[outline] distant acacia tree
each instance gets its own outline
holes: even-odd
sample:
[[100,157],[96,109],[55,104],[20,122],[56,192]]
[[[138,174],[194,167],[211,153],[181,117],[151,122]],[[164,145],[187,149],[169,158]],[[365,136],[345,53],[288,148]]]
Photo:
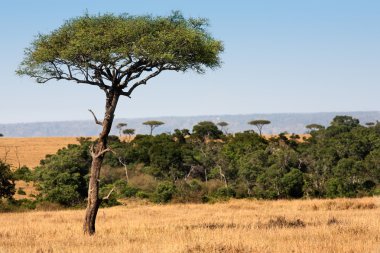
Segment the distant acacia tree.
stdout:
[[32,77],[39,83],[45,83],[51,80],[64,80],[94,86],[104,91],[106,99],[104,119],[99,121],[91,110],[96,124],[102,125],[102,130],[95,144],[91,149],[92,160],[86,211],[83,228],[85,234],[93,235],[95,231],[95,222],[99,207],[102,200],[99,194],[99,176],[105,154],[110,151],[107,142],[112,125],[116,107],[121,96],[130,97],[136,88],[147,83],[151,79],[166,71],[185,72],[189,70],[193,70],[198,73],[204,73],[207,68],[213,69],[219,67],[221,62],[219,56],[223,49],[222,42],[213,38],[207,31],[207,19],[185,19],[180,12],[174,12],[167,17],[139,16],[131,16],[126,14],[118,16],[110,14],[92,16],[87,14],[67,21],[60,27],[46,35],[40,34],[25,51],[25,57],[17,71],[19,75]]
[[0,137],[1,137],[5,136],[1,133],[0,132]]
[[158,127],[166,123],[163,123],[165,122],[152,120],[150,121],[143,122],[143,125],[146,125],[150,127],[150,135],[154,134],[153,133],[153,130]]
[[227,133],[227,129],[226,128],[229,124],[227,122],[221,121],[222,122],[218,122],[217,125],[221,127],[221,131],[225,133],[226,135]]
[[135,133],[135,129],[125,129],[123,130],[123,134],[124,134],[128,136],[128,142],[130,142],[132,138],[132,137]]
[[322,125],[313,123],[313,124],[306,125],[306,128],[310,130],[310,131],[314,131],[323,129],[326,128]]
[[256,126],[259,132],[259,135],[262,136],[262,129],[264,125],[267,125],[271,123],[271,121],[267,120],[253,120],[247,123],[254,126]]
[[127,123],[118,123],[116,127],[119,131],[119,137],[123,136],[122,135],[123,130],[127,125]]

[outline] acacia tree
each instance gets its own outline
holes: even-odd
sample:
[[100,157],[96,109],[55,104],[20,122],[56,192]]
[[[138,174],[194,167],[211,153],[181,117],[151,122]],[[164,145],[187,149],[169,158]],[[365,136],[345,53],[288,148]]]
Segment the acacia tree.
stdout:
[[119,136],[121,139],[122,133],[124,128],[127,127],[127,123],[118,123],[116,126],[116,127],[119,131]]
[[128,142],[130,142],[132,138],[132,137],[135,133],[135,129],[125,129],[123,130],[123,134],[124,134],[128,136]]
[[267,120],[253,120],[249,122],[248,123],[248,124],[256,126],[259,132],[259,135],[262,136],[262,129],[264,125],[267,125],[271,123],[271,121]]
[[227,134],[227,126],[230,125],[226,122],[222,121],[220,122],[218,122],[217,125],[221,127],[221,131],[225,133],[223,134]]
[[39,35],[25,51],[25,57],[16,73],[32,77],[39,83],[45,83],[51,80],[64,80],[93,86],[99,88],[104,92],[106,97],[104,119],[99,121],[91,110],[96,123],[102,126],[102,130],[96,142],[91,148],[92,161],[90,174],[87,205],[83,228],[85,234],[91,235],[95,233],[95,222],[99,206],[102,200],[99,195],[99,177],[102,164],[105,154],[110,150],[107,143],[118,101],[121,96],[130,97],[136,88],[147,83],[151,79],[165,71],[171,71],[184,72],[188,70],[193,70],[198,73],[204,73],[207,68],[213,69],[219,67],[221,62],[219,56],[223,49],[222,42],[213,38],[207,31],[207,20],[200,18],[185,19],[179,12],[174,12],[166,17],[118,15],[109,14],[92,16],[88,14],[66,21],[62,26],[46,35]]
[[153,133],[153,130],[159,126],[164,125],[162,124],[166,124],[165,123],[161,121],[152,120],[150,121],[143,122],[143,125],[146,125],[150,127],[150,135],[154,134]]
[[314,124],[310,124],[306,125],[306,128],[310,131],[317,131],[325,128],[324,126],[319,124],[313,123]]

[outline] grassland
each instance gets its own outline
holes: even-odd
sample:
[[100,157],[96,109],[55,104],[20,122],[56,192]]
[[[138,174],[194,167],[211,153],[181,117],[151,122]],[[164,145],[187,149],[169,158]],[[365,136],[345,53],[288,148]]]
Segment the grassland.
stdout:
[[262,253],[277,252],[303,252],[307,253],[332,252],[380,252],[380,198],[364,198],[359,199],[274,201],[234,200],[225,203],[209,204],[184,204],[158,205],[130,202],[123,206],[99,210],[97,226],[97,234],[92,237],[83,236],[81,229],[84,210],[48,211],[39,211],[24,213],[8,213],[0,215],[0,253],[47,252],[153,252],[175,253],[184,252],[258,252]]
[[[81,229],[84,210],[45,211],[41,210],[24,213],[0,213],[0,253],[13,253],[30,252],[34,253],[73,252],[162,252],[166,253],[197,252],[232,252],[239,253],[258,252],[262,253],[305,252],[311,253],[328,252],[380,252],[380,198],[363,198],[361,199],[270,201],[244,200],[233,200],[225,203],[209,204],[183,204],[155,205],[142,202],[128,202],[123,206],[100,210],[97,225],[97,234],[92,237],[83,236]],[[5,147],[11,147],[7,154],[7,160],[15,165],[19,162],[33,168],[48,154],[52,154],[68,144],[77,142],[75,137],[58,137],[56,138],[0,138],[0,158],[3,158]],[[17,187],[23,188],[27,192],[34,192],[33,184],[19,181]],[[18,152],[16,157],[15,146]]]
[[77,144],[78,142],[76,137],[44,137],[22,138],[6,138],[2,137],[0,140],[0,159],[12,165],[12,167],[16,168],[20,165],[21,166],[25,165],[29,167],[29,168],[33,168],[39,164],[41,159],[42,159],[48,154],[53,154],[57,152],[57,150],[66,146],[69,144]]

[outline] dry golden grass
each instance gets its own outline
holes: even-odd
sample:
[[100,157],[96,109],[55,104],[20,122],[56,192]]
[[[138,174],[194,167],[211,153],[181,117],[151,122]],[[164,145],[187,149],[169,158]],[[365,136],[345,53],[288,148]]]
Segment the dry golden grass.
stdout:
[[269,201],[233,200],[227,203],[209,204],[181,204],[161,206],[157,205],[129,203],[125,206],[99,210],[96,236],[88,237],[82,234],[81,227],[84,210],[77,210],[46,212],[40,211],[24,213],[0,214],[0,252],[10,253],[17,252],[80,252],[162,252],[166,253],[195,252],[233,252],[237,253],[254,252],[266,253],[273,252],[303,252],[307,253],[334,252],[380,252],[380,203],[378,198],[365,198],[361,199]]
[[25,165],[29,167],[29,168],[33,168],[39,164],[41,159],[44,159],[47,154],[52,154],[56,153],[59,149],[64,147],[70,144],[78,144],[77,137],[44,137],[22,138],[6,138],[2,137],[0,140],[0,159],[12,165],[12,167],[17,168],[20,162],[21,166]]

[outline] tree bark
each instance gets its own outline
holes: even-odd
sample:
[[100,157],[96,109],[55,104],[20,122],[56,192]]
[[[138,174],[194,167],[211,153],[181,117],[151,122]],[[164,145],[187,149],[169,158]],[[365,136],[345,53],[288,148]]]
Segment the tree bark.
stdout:
[[99,197],[99,180],[100,172],[104,157],[107,150],[107,141],[112,125],[114,117],[114,114],[120,94],[120,93],[113,91],[109,91],[107,94],[107,98],[106,102],[104,119],[102,123],[102,131],[99,136],[97,143],[91,152],[92,158],[92,162],[90,172],[90,178],[89,183],[87,205],[83,227],[84,234],[93,235],[95,232],[95,225],[97,213],[102,200]]

